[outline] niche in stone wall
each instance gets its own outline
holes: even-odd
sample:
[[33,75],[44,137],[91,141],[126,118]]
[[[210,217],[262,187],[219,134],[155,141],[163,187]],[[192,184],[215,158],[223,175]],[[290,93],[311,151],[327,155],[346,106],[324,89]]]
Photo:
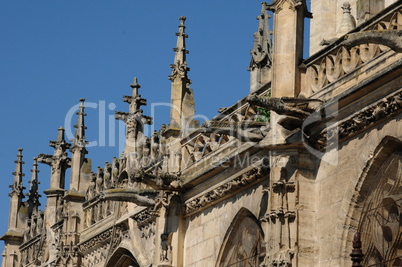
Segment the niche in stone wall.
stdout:
[[226,267],[259,266],[263,261],[265,253],[262,245],[263,241],[263,232],[259,223],[255,217],[249,210],[242,208],[235,217],[226,233],[224,240],[222,244],[216,267]]

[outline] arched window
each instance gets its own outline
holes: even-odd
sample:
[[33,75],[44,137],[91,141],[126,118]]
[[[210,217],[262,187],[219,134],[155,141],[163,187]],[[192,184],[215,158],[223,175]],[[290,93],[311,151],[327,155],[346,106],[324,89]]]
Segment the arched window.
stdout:
[[249,211],[243,208],[236,216],[229,228],[227,232],[219,254],[219,258],[216,267],[250,267],[259,266],[263,259],[263,250],[262,246],[263,238],[263,233],[259,223],[253,214]]
[[384,153],[379,153],[376,160],[372,164],[360,191],[360,194],[357,205],[362,207],[360,216],[358,229],[361,234],[362,247],[364,256],[363,262],[363,266],[401,266],[402,262],[402,150],[401,145],[390,141],[390,146],[384,148]]

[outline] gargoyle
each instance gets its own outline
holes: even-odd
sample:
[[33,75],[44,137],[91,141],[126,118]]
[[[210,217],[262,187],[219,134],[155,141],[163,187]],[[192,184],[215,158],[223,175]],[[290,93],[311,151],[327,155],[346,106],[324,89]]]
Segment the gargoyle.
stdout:
[[285,115],[294,117],[298,118],[302,120],[308,117],[315,111],[321,108],[322,102],[321,100],[284,97],[282,98],[270,98],[262,97],[255,95],[251,95],[246,99],[250,104],[265,108],[273,111],[279,115]]
[[159,190],[177,190],[181,188],[181,181],[179,177],[179,176],[172,174],[168,173],[164,173],[158,174],[157,175],[145,172],[143,169],[140,169],[135,171],[134,176],[134,181],[139,182],[141,182],[148,185],[153,188]]
[[[323,105],[323,101],[316,99],[290,98],[292,97],[272,98],[261,97],[256,95],[252,95],[247,98],[247,100],[251,105],[255,105],[266,109],[274,112],[279,115],[286,115],[277,122],[288,131],[293,131],[298,128],[301,128],[304,121],[309,117],[313,121],[317,121],[316,116],[320,117],[318,111],[322,109]],[[310,117],[314,115],[314,119]]]
[[121,188],[116,189],[110,189],[102,191],[100,195],[100,199],[105,200],[122,201],[134,203],[138,205],[138,206],[142,206],[151,207],[155,205],[155,199],[158,194],[158,191],[153,189],[135,189]]
[[262,140],[267,134],[270,128],[269,124],[265,122],[258,122],[248,121],[243,123],[239,123],[226,121],[211,121],[203,123],[202,130],[205,133],[223,134],[235,137],[236,138],[243,142],[258,142]]
[[348,47],[353,47],[357,45],[371,43],[382,45],[389,47],[396,52],[401,53],[402,51],[402,31],[394,30],[386,30],[382,31],[374,30],[366,31],[354,33],[349,34],[345,36],[345,39],[342,44]]

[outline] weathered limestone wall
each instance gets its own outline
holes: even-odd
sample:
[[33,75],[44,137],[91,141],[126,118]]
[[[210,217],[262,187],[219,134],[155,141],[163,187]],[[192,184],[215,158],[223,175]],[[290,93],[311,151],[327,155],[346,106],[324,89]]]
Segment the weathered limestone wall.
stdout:
[[316,181],[316,228],[315,232],[317,240],[316,244],[319,249],[315,265],[323,267],[328,266],[348,266],[350,258],[352,237],[356,230],[357,221],[351,221],[352,226],[348,225],[348,220],[347,216],[355,189],[357,183],[362,174],[363,170],[367,163],[372,157],[372,153],[386,136],[396,137],[397,139],[402,140],[402,114],[395,118],[379,125],[361,134],[346,142],[340,147],[339,151],[333,150],[326,154],[318,170]]
[[[319,45],[323,39],[328,40],[336,37],[336,33],[339,27],[343,15],[343,11],[341,7],[346,0],[311,0],[311,11],[313,14],[313,18],[310,23],[310,55],[312,55],[318,51],[324,47]],[[356,0],[348,0],[351,6],[351,15],[356,19]]]
[[261,202],[263,194],[263,185],[258,185],[248,189],[198,213],[187,218],[184,223],[185,227],[184,254],[184,266],[190,267],[201,266],[216,266],[219,253],[225,236],[234,218],[242,208],[246,208],[258,219],[261,212]]
[[[351,10],[351,14],[355,19],[357,24],[359,24],[357,13],[357,0],[311,0],[311,11],[313,14],[313,18],[310,24],[310,55],[312,55],[318,51],[323,47],[319,45],[323,39],[328,40],[336,37],[337,30],[338,30],[343,16],[343,12],[342,8],[343,3],[348,2],[350,3]],[[384,0],[384,7],[387,7],[393,3],[397,2],[397,0]]]

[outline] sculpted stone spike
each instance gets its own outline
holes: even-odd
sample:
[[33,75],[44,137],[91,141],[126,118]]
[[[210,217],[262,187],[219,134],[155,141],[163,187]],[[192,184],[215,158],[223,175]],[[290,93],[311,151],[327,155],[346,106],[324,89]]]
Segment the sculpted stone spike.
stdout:
[[87,129],[84,122],[84,118],[87,114],[84,113],[84,104],[85,100],[84,98],[80,98],[80,100],[79,111],[75,114],[79,116],[78,117],[77,124],[73,126],[76,128],[75,136],[73,140],[72,153],[77,148],[84,148],[85,150],[85,145],[88,143],[85,138],[85,129]]
[[138,89],[141,87],[138,83],[138,81],[137,77],[134,77],[134,82],[129,86],[133,89],[132,94],[132,96],[135,97],[139,95],[138,93]]
[[254,41],[253,48],[250,52],[251,56],[250,64],[247,70],[250,71],[250,93],[254,92],[260,88],[263,85],[267,83],[271,80],[271,74],[270,70],[272,66],[272,45],[271,38],[272,32],[269,27],[269,20],[270,16],[267,12],[267,4],[263,1],[262,6],[261,14],[256,18],[259,20],[258,31],[254,33]]
[[138,145],[144,142],[144,124],[152,125],[153,121],[153,118],[142,114],[143,112],[139,107],[147,105],[146,99],[142,98],[140,94],[138,94],[138,90],[140,87],[137,78],[135,78],[133,84],[129,85],[133,88],[132,96],[124,96],[122,101],[129,103],[129,112],[123,112],[115,111],[115,119],[124,121],[126,124],[126,139],[125,154],[130,156],[130,153],[137,153],[138,149]]
[[104,189],[108,189],[111,188],[112,184],[112,164],[108,163],[110,162],[105,162],[104,175]]
[[22,177],[26,175],[22,172],[22,166],[24,163],[22,160],[23,156],[22,155],[23,148],[19,148],[18,151],[17,160],[13,162],[17,163],[16,164],[16,168],[15,172],[11,173],[14,175],[13,184],[9,186],[12,190],[10,194],[9,195],[15,194],[22,198],[24,198],[23,193],[23,189],[25,189],[25,187],[23,187],[22,178]]
[[97,194],[101,192],[103,190],[104,176],[103,167],[102,169],[99,165],[97,168],[96,188],[96,192]]
[[174,64],[170,66],[172,69],[172,73],[169,77],[170,81],[174,81],[177,77],[187,83],[191,83],[187,76],[187,73],[190,69],[187,67],[186,56],[189,52],[186,48],[185,42],[185,38],[188,38],[188,36],[185,32],[185,28],[184,23],[186,19],[183,15],[180,19],[179,32],[175,34],[178,36],[176,49],[175,47],[172,51],[175,51],[175,55]]
[[[30,213],[39,211],[38,210],[38,206],[40,206],[39,198],[41,197],[38,190],[38,186],[40,183],[38,180],[38,175],[39,171],[37,168],[38,164],[37,161],[38,157],[34,157],[33,169],[31,170],[32,174],[31,180],[29,181],[30,185],[29,191],[26,195],[28,196],[28,202],[29,206],[28,211]],[[27,215],[30,217],[31,213]]]
[[337,32],[337,36],[339,37],[349,32],[355,28],[356,26],[356,22],[354,18],[351,14],[350,2],[344,2],[343,7],[342,5],[343,15],[342,20]]
[[85,156],[88,152],[85,145],[89,143],[86,140],[85,133],[85,129],[87,129],[84,122],[84,118],[86,115],[84,112],[84,103],[85,99],[81,97],[80,101],[79,112],[75,113],[78,115],[77,121],[77,125],[74,126],[76,129],[75,135],[72,146],[70,150],[72,152],[71,165],[70,191],[71,190],[80,192],[82,186],[85,187],[82,183],[84,180],[81,172],[85,162],[86,162]]
[[190,87],[191,81],[188,77],[188,71],[190,70],[187,66],[186,56],[189,52],[186,48],[185,40],[188,36],[185,33],[185,27],[184,25],[185,17],[180,17],[179,33],[175,34],[178,36],[176,48],[172,49],[175,53],[174,64],[170,65],[172,69],[172,74],[168,77],[171,81],[171,102],[169,130],[166,136],[173,136],[171,141],[176,138],[181,134],[186,134],[191,127],[193,127],[195,110],[194,105],[194,98],[193,91]]

